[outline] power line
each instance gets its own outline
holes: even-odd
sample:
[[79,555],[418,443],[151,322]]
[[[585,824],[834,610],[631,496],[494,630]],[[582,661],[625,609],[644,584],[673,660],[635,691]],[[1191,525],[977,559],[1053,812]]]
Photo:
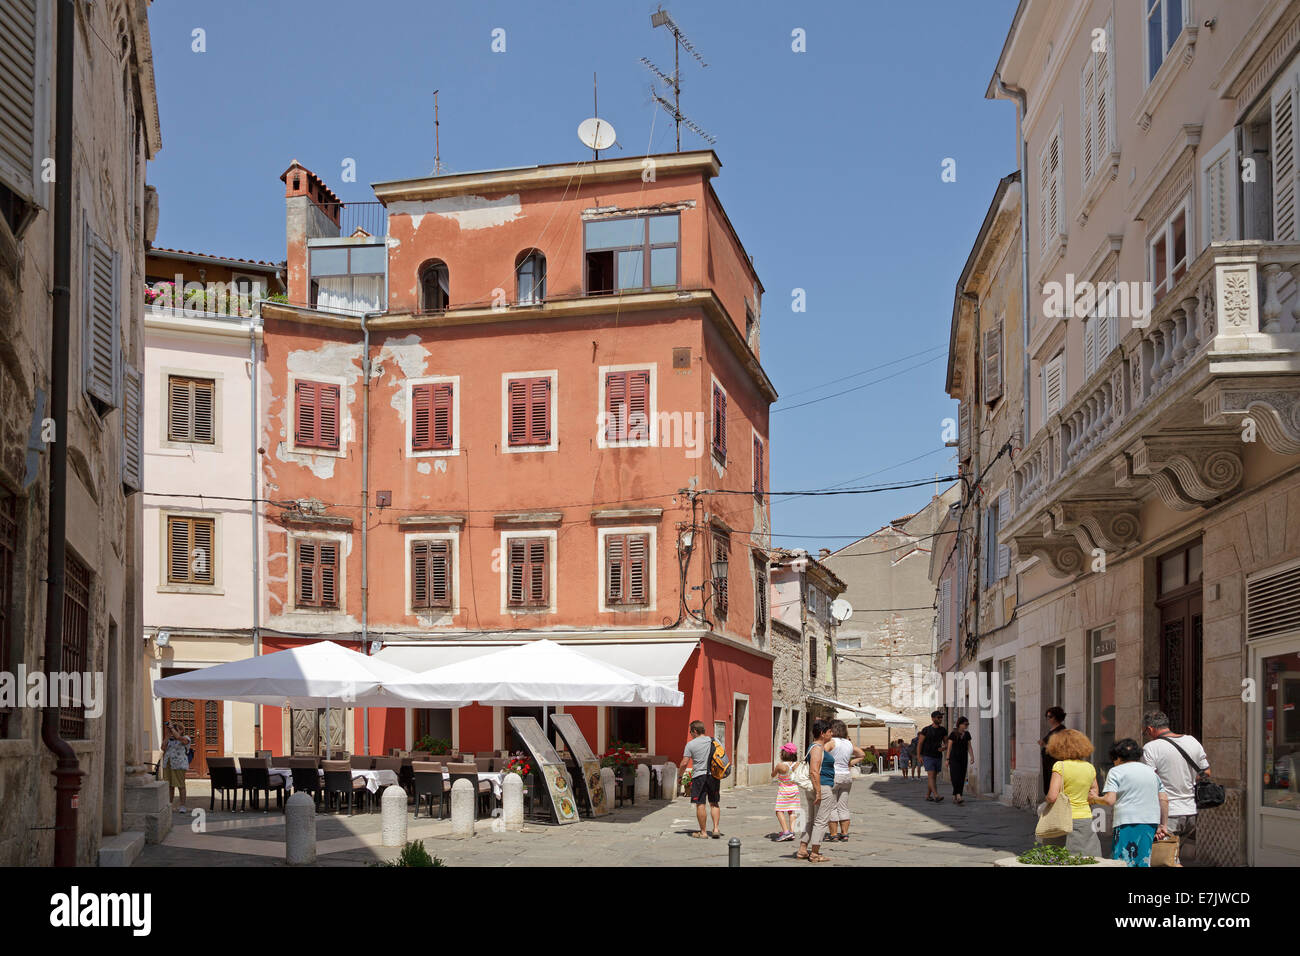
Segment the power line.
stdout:
[[945,356],[940,354],[886,376],[822,397],[793,405],[772,407],[771,413],[783,412],[812,405],[858,391],[894,378],[932,363]]
[[944,344],[926,349],[877,365],[834,379],[829,380],[788,394],[786,398],[792,397],[813,391],[875,371],[879,370],[940,349],[946,349],[948,344]]

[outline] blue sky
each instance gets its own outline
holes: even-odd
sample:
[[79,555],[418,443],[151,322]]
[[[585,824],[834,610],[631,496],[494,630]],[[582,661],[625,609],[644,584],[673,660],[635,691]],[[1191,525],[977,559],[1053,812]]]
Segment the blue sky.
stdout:
[[[983,96],[1016,5],[1014,0],[948,0],[936,3],[678,3],[667,7],[707,60],[707,69],[683,60],[683,111],[713,134],[724,169],[714,184],[764,283],[762,360],[782,397],[771,416],[771,485],[779,490],[898,482],[954,473],[954,455],[941,447],[941,420],[956,413],[942,385],[954,286],[999,178],[1015,168],[1014,107]],[[277,261],[284,257],[282,172],[293,157],[321,174],[345,201],[371,200],[370,182],[426,175],[434,166],[433,89],[441,89],[442,159],[453,172],[586,159],[574,129],[592,110],[592,72],[599,74],[600,113],[620,134],[611,158],[673,150],[672,124],[652,103],[642,55],[671,70],[672,44],[669,32],[649,26],[655,3],[572,0],[496,3],[212,0],[152,5],[149,12],[164,146],[148,173],[160,192],[162,246]],[[836,547],[926,503],[931,486],[908,491],[776,500],[773,512],[774,543],[789,547]],[[339,182],[344,158],[356,159],[357,183]],[[792,289],[805,289],[807,312],[792,312]],[[956,182],[941,181],[943,159],[956,160]],[[806,52],[791,51],[794,29],[805,30]],[[505,30],[505,53],[491,51],[496,28]],[[206,52],[192,51],[195,29],[205,30]],[[683,130],[683,150],[707,145]],[[847,394],[784,410],[850,388]]]

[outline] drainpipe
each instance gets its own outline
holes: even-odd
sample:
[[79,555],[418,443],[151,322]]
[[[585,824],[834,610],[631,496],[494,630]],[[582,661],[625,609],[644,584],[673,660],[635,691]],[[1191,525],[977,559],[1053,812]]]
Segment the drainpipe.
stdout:
[[[60,173],[56,178],[54,217],[53,308],[51,342],[51,409],[57,438],[49,444],[50,463],[47,562],[47,598],[44,665],[47,674],[61,668],[66,545],[67,425],[69,380],[72,180],[74,10],[72,0],[59,0],[57,18],[56,130],[55,164]],[[54,866],[73,867],[77,865],[78,798],[82,773],[74,750],[59,734],[59,706],[48,701],[42,711],[41,741],[56,758],[55,778],[56,800],[54,839]]]
[[[981,474],[980,437],[981,431],[979,418],[984,409],[982,390],[983,383],[981,315],[978,295],[963,291],[962,298],[972,304],[974,329],[975,357],[973,372],[973,393],[971,413],[971,429],[972,473],[976,481],[971,490],[974,507],[974,543],[971,549],[973,567],[976,571],[976,585],[974,591],[974,614],[970,621],[969,632],[974,638],[973,646],[977,647],[979,638],[978,631],[981,600],[982,578],[980,572],[980,554],[984,543],[982,535],[982,497],[978,483]],[[967,649],[962,648],[955,658],[959,664]],[[960,582],[963,589],[962,600],[965,605],[965,589],[968,584],[968,580]]]
[[[257,332],[260,327],[260,307],[250,319],[250,444],[251,458],[250,481],[250,509],[252,552],[252,651],[254,657],[260,656],[260,570],[259,509],[259,479],[260,461],[258,435],[258,367]],[[255,751],[262,749],[261,705],[254,708],[254,727]]]
[[[362,653],[369,656],[368,625],[368,532],[369,502],[368,488],[369,416],[369,395],[371,367],[368,319],[383,313],[371,312],[362,314],[361,323],[363,335],[363,384],[362,485],[363,507],[361,530],[361,633]],[[370,753],[368,708],[363,708],[364,755]]]
[[1029,303],[1029,271],[1027,199],[1028,144],[1023,131],[1024,118],[1027,111],[1027,96],[1023,89],[1005,85],[999,73],[993,77],[1001,95],[1015,101],[1017,108],[1017,132],[1019,137],[1021,178],[1020,223],[1022,285],[1022,314],[1021,318],[1023,353],[1022,432],[1021,445],[1022,449],[1028,442],[1030,437],[1030,388],[1029,329],[1030,320]]

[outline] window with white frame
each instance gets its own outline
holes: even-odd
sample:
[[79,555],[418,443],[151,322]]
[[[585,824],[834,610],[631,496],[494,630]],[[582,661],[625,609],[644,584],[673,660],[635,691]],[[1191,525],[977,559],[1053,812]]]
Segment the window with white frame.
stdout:
[[1149,277],[1152,284],[1154,301],[1159,302],[1163,297],[1186,273],[1189,259],[1188,230],[1188,200],[1184,199],[1148,240]]
[[1063,162],[1061,128],[1059,120],[1055,130],[1040,153],[1039,204],[1039,234],[1041,238],[1041,252],[1046,255],[1064,232],[1063,189]]
[[1083,359],[1085,380],[1091,377],[1110,353],[1118,344],[1118,316],[1106,313],[1105,305],[1099,305],[1092,313],[1083,319]]
[[1080,123],[1081,181],[1086,188],[1101,170],[1108,167],[1108,157],[1114,149],[1114,82],[1112,69],[1113,31],[1109,20],[1104,29],[1104,35],[1092,41],[1090,53],[1083,66],[1080,81]]
[[1146,54],[1147,66],[1146,83],[1150,83],[1160,69],[1168,53],[1172,48],[1182,32],[1187,12],[1187,0],[1146,0]]
[[1044,417],[1050,416],[1060,410],[1063,406],[1065,394],[1065,356],[1063,351],[1043,365],[1042,373]]
[[1236,143],[1237,132],[1234,128],[1221,141],[1206,151],[1201,161],[1201,171],[1203,224],[1201,232],[1204,246],[1214,242],[1228,241],[1238,238],[1238,196],[1237,181],[1239,164],[1237,160]]

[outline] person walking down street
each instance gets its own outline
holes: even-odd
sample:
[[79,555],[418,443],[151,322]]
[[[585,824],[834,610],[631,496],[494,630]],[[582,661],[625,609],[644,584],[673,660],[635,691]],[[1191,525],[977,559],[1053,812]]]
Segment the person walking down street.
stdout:
[[182,813],[187,812],[186,804],[186,776],[189,766],[188,752],[192,742],[190,737],[182,733],[175,723],[168,721],[164,726],[166,737],[165,749],[160,762],[161,778],[168,782],[169,804],[173,803],[178,791],[180,803],[175,809]]
[[901,770],[903,779],[906,780],[909,778],[911,757],[909,744],[899,737],[895,744],[897,751],[897,768]]
[[772,775],[778,782],[778,789],[775,806],[775,811],[780,829],[774,841],[785,842],[795,839],[792,827],[793,813],[801,808],[802,802],[799,787],[794,781],[791,775],[797,756],[797,749],[793,743],[787,743],[780,748],[780,758],[773,768]]
[[1168,796],[1155,770],[1142,761],[1143,753],[1141,746],[1130,737],[1113,743],[1109,750],[1112,768],[1106,775],[1104,789],[1100,796],[1089,798],[1091,804],[1113,806],[1113,839],[1112,858],[1125,861],[1129,867],[1150,867],[1153,841],[1165,838],[1169,812]]
[[1197,774],[1193,773],[1189,760],[1202,772],[1209,776],[1210,764],[1202,744],[1190,734],[1177,734],[1171,730],[1168,716],[1163,712],[1155,711],[1144,716],[1145,733],[1150,739],[1143,749],[1143,762],[1155,770],[1168,796],[1169,807],[1168,832],[1179,837],[1178,858],[1175,865],[1181,866],[1194,856],[1194,847],[1188,844],[1195,839],[1197,812],[1195,797]]
[[937,710],[931,713],[932,724],[922,729],[919,735],[921,739],[920,750],[922,763],[927,774],[927,788],[926,801],[942,802],[943,797],[938,794],[937,783],[937,776],[941,772],[948,745],[948,730],[940,724],[944,713]]
[[861,762],[866,755],[864,750],[854,745],[848,738],[847,725],[839,719],[832,721],[832,754],[834,761],[833,805],[829,823],[829,840],[843,842],[848,840],[850,817],[848,799],[852,784],[851,767]]
[[1046,843],[1063,844],[1069,851],[1095,857],[1101,856],[1100,840],[1093,828],[1089,798],[1097,795],[1096,770],[1089,761],[1094,749],[1090,740],[1080,731],[1065,729],[1051,735],[1046,749],[1055,759],[1052,769],[1050,786],[1045,798],[1049,806],[1059,799],[1069,799],[1073,828],[1068,837],[1047,839]]
[[1065,728],[1063,722],[1067,713],[1060,707],[1054,706],[1047,709],[1045,716],[1050,728],[1039,741],[1042,772],[1042,783],[1044,795],[1048,792],[1051,782],[1052,768],[1056,761],[1048,753],[1046,748],[1047,742],[1052,736]]
[[823,719],[813,721],[812,732],[814,742],[807,754],[809,777],[813,784],[813,791],[806,796],[805,807],[805,826],[796,858],[816,863],[827,862],[828,858],[820,853],[821,842],[827,832],[832,805],[834,801],[833,789],[835,776],[833,756],[831,752],[832,728],[831,723]]
[[[686,745],[680,766],[682,770],[691,769],[691,802],[695,805],[699,830],[691,833],[692,837],[702,839],[711,836],[716,839],[722,836],[720,829],[720,780],[711,774],[709,767],[713,749],[713,738],[707,735],[704,723],[698,719],[691,723],[689,728],[691,736]],[[707,829],[706,801],[711,811],[713,827],[711,834]]]
[[921,759],[920,750],[920,735],[918,732],[909,743],[909,748],[911,759],[912,774],[914,778],[920,778],[923,763]]
[[947,760],[951,776],[954,802],[958,804],[964,804],[964,787],[969,767],[973,767],[974,761],[971,745],[971,736],[968,731],[969,721],[964,715],[957,720],[956,729],[948,736],[949,747]]

